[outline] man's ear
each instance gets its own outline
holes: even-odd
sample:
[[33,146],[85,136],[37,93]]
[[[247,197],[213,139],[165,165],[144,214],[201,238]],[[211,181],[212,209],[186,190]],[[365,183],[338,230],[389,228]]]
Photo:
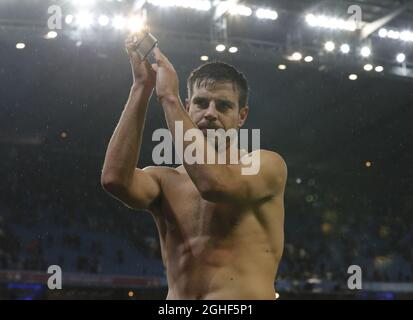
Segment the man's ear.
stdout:
[[186,98],[185,101],[185,109],[188,113],[189,112],[190,102],[188,98]]
[[249,107],[248,106],[244,106],[246,107],[241,108],[239,112],[239,121],[238,125],[240,129],[244,124],[248,116],[249,111]]

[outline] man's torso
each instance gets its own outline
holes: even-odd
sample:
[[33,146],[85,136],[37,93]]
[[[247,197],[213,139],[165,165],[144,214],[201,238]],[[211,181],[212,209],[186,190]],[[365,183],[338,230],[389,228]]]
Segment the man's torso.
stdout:
[[210,202],[203,199],[183,167],[174,169],[170,168],[163,172],[161,181],[162,197],[159,203],[151,209],[159,231],[163,262],[167,270],[169,291],[167,299],[273,299],[275,295],[274,288],[274,280],[283,249],[284,235],[283,231],[284,219],[283,194],[249,205]]

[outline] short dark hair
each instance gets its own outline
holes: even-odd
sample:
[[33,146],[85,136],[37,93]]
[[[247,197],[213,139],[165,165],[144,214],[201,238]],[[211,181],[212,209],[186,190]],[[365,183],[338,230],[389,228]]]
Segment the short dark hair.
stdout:
[[243,73],[239,72],[235,67],[229,64],[222,62],[217,61],[204,64],[192,71],[190,75],[187,80],[188,97],[191,97],[193,92],[194,84],[198,87],[202,84],[206,86],[212,82],[221,81],[225,81],[232,82],[237,89],[239,93],[239,107],[240,109],[246,106],[248,101],[248,83],[246,78]]

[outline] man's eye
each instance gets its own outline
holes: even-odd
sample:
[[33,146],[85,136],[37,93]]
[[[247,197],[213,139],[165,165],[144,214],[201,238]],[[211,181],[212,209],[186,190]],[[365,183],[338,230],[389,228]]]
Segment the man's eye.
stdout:
[[220,109],[225,110],[229,109],[230,107],[231,106],[227,103],[220,103],[218,106]]
[[195,101],[195,104],[201,107],[207,107],[208,105],[208,103],[206,101],[202,100],[200,101]]

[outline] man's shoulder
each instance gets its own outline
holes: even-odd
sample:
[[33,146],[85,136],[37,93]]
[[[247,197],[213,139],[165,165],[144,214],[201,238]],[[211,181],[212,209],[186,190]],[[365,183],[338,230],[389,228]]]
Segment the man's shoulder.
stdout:
[[160,166],[149,166],[142,169],[146,172],[152,175],[154,175],[158,177],[158,178],[165,177],[173,175],[176,175],[180,173],[178,170],[179,167],[174,168],[176,167]]
[[148,171],[158,172],[165,173],[178,173],[178,169],[182,167],[182,165],[178,167],[164,166],[148,166],[143,169],[143,170]]
[[252,152],[255,156],[259,155],[259,159],[255,159],[256,161],[260,161],[260,175],[257,176],[265,181],[266,181],[266,185],[271,187],[272,190],[277,190],[277,193],[283,191],[285,187],[288,176],[288,169],[285,161],[279,153],[272,151],[260,149]]
[[259,159],[263,165],[273,167],[279,168],[283,170],[287,170],[287,165],[283,157],[278,153],[277,152],[263,149],[257,149],[245,155],[246,156],[259,158]]

